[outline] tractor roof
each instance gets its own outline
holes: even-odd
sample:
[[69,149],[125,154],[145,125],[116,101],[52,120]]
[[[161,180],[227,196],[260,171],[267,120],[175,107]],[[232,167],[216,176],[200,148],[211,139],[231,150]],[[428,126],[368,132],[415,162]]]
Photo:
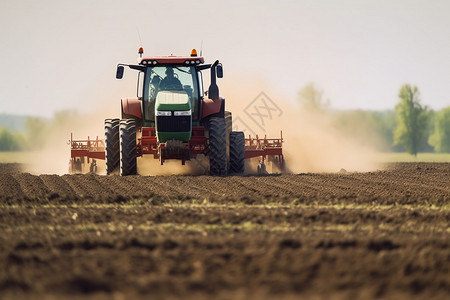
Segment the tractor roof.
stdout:
[[160,56],[158,57],[144,57],[139,60],[139,65],[151,65],[155,66],[161,64],[165,64],[165,65],[169,64],[180,65],[180,64],[187,65],[199,65],[200,63],[204,63],[204,59],[203,57],[191,56]]

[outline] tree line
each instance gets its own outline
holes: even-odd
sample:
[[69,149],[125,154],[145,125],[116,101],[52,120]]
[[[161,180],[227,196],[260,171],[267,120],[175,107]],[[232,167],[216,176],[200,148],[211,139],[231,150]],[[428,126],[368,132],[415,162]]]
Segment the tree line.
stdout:
[[[450,152],[450,106],[438,111],[434,111],[421,104],[420,93],[418,87],[406,84],[401,87],[398,94],[399,100],[394,110],[380,111],[365,111],[361,110],[341,111],[333,111],[329,109],[330,103],[329,99],[324,99],[323,92],[311,84],[307,84],[299,93],[299,101],[302,108],[312,113],[326,114],[329,118],[332,126],[342,133],[378,150],[388,152],[406,152],[415,155],[419,152]],[[47,137],[53,128],[58,128],[64,121],[77,116],[74,111],[63,111],[55,114],[54,118],[50,120],[37,117],[28,117],[25,122],[25,129],[21,131],[11,129],[5,126],[0,128],[0,151],[25,151],[41,149],[45,144]]]
[[323,93],[312,84],[307,84],[299,93],[299,100],[302,108],[310,112],[324,114],[330,117],[332,126],[341,132],[375,148],[380,151],[397,152],[405,152],[415,155],[420,152],[450,152],[450,106],[438,111],[434,111],[421,104],[420,93],[418,87],[405,84],[400,88],[398,95],[399,100],[394,110],[382,111],[364,111],[360,110],[344,111],[331,111],[329,107],[330,101],[323,98]]
[[77,114],[72,111],[62,111],[55,114],[52,120],[50,120],[38,117],[27,117],[25,121],[24,130],[15,130],[6,126],[0,127],[0,151],[27,151],[38,150],[45,146],[48,137],[51,133],[53,129],[57,128],[67,120]]

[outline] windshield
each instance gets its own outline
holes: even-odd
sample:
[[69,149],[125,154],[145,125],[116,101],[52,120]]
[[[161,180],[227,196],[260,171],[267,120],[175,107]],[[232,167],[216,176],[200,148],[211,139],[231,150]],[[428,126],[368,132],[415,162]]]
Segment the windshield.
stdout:
[[146,88],[144,90],[144,98],[145,102],[144,106],[145,112],[145,120],[154,121],[154,111],[156,96],[159,91],[180,91],[187,94],[191,103],[193,120],[197,119],[198,111],[198,86],[197,73],[194,66],[158,66],[154,67],[148,67],[147,74],[145,81]]

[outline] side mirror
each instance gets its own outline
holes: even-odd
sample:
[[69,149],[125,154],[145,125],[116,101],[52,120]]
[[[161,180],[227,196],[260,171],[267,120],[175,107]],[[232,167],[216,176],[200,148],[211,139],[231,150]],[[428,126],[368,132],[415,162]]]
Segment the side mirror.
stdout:
[[116,79],[122,79],[123,77],[124,70],[124,66],[120,66],[120,64],[117,68],[116,75]]
[[219,78],[223,78],[223,69],[222,64],[218,64],[217,67],[217,77]]

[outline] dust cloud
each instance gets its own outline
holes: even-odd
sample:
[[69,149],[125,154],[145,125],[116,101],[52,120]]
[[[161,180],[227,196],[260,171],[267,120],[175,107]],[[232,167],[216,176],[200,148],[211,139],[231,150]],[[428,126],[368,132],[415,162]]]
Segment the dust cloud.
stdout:
[[326,112],[315,112],[303,110],[295,100],[288,101],[283,95],[272,90],[268,84],[262,80],[251,80],[242,78],[236,80],[240,85],[227,82],[221,89],[221,93],[226,99],[227,108],[233,112],[233,127],[237,130],[243,130],[247,136],[257,134],[263,138],[265,133],[268,138],[279,138],[282,130],[283,141],[283,153],[285,157],[288,171],[292,173],[311,172],[338,172],[342,171],[359,172],[375,170],[381,167],[376,161],[376,151],[373,145],[373,141],[369,142],[360,137],[349,136],[335,128],[332,121],[332,116]]
[[[46,130],[47,133],[44,145],[42,149],[30,153],[25,170],[33,174],[55,174],[61,175],[69,173],[70,149],[70,144],[69,142],[72,132],[74,140],[86,140],[89,136],[89,140],[104,139],[104,119],[120,116],[117,112],[112,112],[109,106],[92,113],[88,114],[80,114],[76,112],[72,112],[69,114],[61,113],[53,118],[50,124],[50,128]],[[105,166],[104,161],[97,161],[99,173],[105,173]],[[89,166],[84,164],[83,171],[89,171]]]
[[138,174],[143,175],[204,175],[208,174],[209,166],[209,158],[203,155],[198,155],[197,157],[185,162],[184,166],[180,160],[166,160],[162,166],[159,159],[154,159],[152,155],[145,155],[147,156],[137,158],[138,170]]
[[[375,170],[381,167],[376,162],[376,151],[371,143],[365,143],[363,139],[346,135],[335,128],[332,123],[332,117],[325,112],[319,113],[302,110],[299,104],[294,100],[289,100],[280,93],[273,91],[268,83],[263,80],[248,80],[259,76],[254,76],[225,78],[219,82],[221,96],[226,97],[226,109],[233,112],[233,130],[243,130],[247,136],[257,134],[262,137],[266,134],[268,138],[279,138],[282,132],[284,141],[283,149],[288,171],[293,173],[312,172],[337,172],[345,170],[351,172],[359,172]],[[69,170],[70,150],[69,139],[72,132],[74,139],[104,139],[104,119],[120,116],[120,104],[118,100],[113,103],[105,104],[94,113],[76,114],[52,122],[52,127],[47,136],[45,147],[40,151],[31,153],[28,162],[27,171],[34,174],[67,174]],[[201,155],[196,159],[188,161],[184,167],[180,161],[166,161],[162,167],[159,161],[150,156],[138,159],[138,173],[144,175],[193,174],[198,175],[205,174],[208,169],[208,159]],[[246,173],[256,173],[257,158],[246,162]],[[104,161],[97,161],[100,174],[105,174],[105,166]],[[85,165],[83,171],[88,172],[88,165]]]
[[285,140],[284,148],[286,155],[287,166],[290,171],[295,173],[304,172],[335,172],[339,171],[360,172],[376,170],[380,167],[376,162],[376,151],[370,147],[351,137],[345,135],[333,127],[329,118],[325,115],[310,112],[290,110],[284,115],[286,119],[276,123],[283,127],[283,136]]

